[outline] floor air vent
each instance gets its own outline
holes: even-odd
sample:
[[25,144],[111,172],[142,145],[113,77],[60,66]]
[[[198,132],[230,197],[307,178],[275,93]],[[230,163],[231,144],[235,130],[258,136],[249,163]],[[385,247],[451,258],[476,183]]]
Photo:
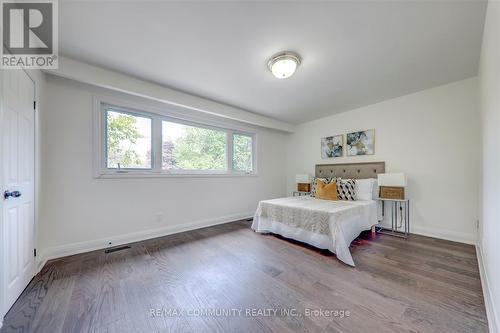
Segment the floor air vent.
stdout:
[[116,247],[110,248],[109,248],[105,250],[105,253],[110,253],[123,250],[128,249],[132,248],[131,247],[127,245],[123,246]]

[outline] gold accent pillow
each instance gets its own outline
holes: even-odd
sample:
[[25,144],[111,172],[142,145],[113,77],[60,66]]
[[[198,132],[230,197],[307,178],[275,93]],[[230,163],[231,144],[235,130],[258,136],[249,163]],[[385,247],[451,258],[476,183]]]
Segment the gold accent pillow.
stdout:
[[336,182],[332,182],[328,184],[327,184],[322,181],[318,179],[316,179],[316,192],[315,196],[317,199],[332,200],[337,200],[337,186]]

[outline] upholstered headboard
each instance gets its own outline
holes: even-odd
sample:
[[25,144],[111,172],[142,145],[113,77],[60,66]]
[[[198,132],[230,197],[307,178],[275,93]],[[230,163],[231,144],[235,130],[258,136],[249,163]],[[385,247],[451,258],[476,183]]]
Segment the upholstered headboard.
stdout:
[[377,175],[381,173],[385,173],[385,162],[369,162],[365,163],[353,163],[331,164],[319,164],[315,166],[315,177],[331,177],[352,178],[356,179],[377,178]]

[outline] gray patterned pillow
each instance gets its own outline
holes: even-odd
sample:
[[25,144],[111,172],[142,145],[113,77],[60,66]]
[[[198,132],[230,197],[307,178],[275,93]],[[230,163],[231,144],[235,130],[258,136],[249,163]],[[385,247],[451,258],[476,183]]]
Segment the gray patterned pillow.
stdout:
[[339,200],[343,200],[352,201],[356,200],[355,191],[355,180],[353,179],[344,179],[338,178],[336,179],[337,185],[337,196]]
[[316,180],[319,180],[326,184],[330,184],[333,181],[335,181],[335,178],[327,178],[313,177],[311,187],[311,191],[310,195],[311,197],[315,197],[316,191]]

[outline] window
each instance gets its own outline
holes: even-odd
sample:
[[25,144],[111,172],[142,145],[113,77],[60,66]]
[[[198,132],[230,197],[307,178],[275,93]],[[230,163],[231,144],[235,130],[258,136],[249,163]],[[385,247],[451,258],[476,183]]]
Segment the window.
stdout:
[[96,128],[100,128],[101,132],[95,136],[95,144],[99,152],[99,156],[96,160],[96,177],[117,174],[142,175],[188,175],[192,174],[217,175],[230,175],[255,174],[255,134],[216,126],[172,118],[166,115],[135,110],[107,104],[98,101],[99,108],[95,108],[100,115],[96,124]]
[[185,125],[173,122],[162,121],[162,170],[200,170],[227,171],[227,136],[226,131]]
[[233,170],[240,172],[253,172],[253,141],[252,136],[248,135],[240,134],[233,134]]
[[152,169],[151,158],[151,119],[126,113],[108,110],[106,112],[106,137],[107,143],[106,147],[107,167],[115,169]]

